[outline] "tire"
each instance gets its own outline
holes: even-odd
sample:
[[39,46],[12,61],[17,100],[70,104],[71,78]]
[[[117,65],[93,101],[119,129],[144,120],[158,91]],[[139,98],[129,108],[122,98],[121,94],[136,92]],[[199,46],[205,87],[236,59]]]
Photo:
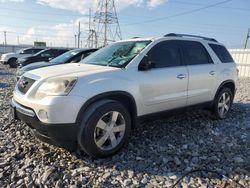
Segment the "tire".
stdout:
[[17,61],[16,63],[17,59],[15,58],[11,58],[8,62],[8,63],[11,69],[12,68],[17,68]]
[[[113,155],[119,151],[128,140],[131,130],[131,119],[130,114],[126,108],[120,103],[116,101],[110,100],[101,100],[91,105],[86,111],[82,120],[78,137],[78,143],[81,149],[85,151],[89,155],[94,158],[102,158],[107,157]],[[114,120],[116,121],[112,121],[112,117]]]
[[230,111],[233,101],[233,95],[231,89],[225,87],[220,90],[215,99],[214,102],[212,110],[213,115],[214,119],[225,119]]

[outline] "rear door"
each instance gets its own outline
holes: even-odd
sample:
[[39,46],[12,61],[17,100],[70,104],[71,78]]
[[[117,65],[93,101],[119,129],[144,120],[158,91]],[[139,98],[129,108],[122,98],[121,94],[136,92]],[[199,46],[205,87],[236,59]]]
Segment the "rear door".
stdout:
[[147,55],[149,60],[155,66],[151,69],[146,71],[139,71],[138,74],[139,86],[142,98],[145,108],[145,114],[153,113],[186,106],[187,99],[187,95],[188,73],[186,67],[181,63],[180,49],[175,41],[171,40],[166,40],[168,41],[163,41],[157,44],[149,51]]
[[216,85],[217,77],[216,65],[213,63],[212,59],[203,44],[197,41],[179,41],[180,46],[182,47],[183,57],[184,61],[187,66],[189,76],[188,83],[188,98],[187,103],[188,105],[192,105],[210,101],[212,100],[212,93],[215,86]]

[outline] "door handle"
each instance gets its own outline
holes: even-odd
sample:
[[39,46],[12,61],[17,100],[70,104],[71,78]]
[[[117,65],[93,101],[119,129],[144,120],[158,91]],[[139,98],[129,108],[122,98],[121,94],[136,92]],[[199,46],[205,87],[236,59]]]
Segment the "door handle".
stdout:
[[215,75],[216,72],[214,71],[210,71],[209,74],[211,75]]
[[179,79],[187,78],[186,77],[186,75],[184,74],[180,74],[176,77]]

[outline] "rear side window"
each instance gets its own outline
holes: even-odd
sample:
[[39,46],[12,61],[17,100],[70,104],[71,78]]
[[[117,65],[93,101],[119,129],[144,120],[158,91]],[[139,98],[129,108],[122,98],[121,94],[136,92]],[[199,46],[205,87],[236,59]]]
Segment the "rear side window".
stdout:
[[60,49],[62,50],[58,49],[60,50],[57,50],[55,55],[60,55],[68,51],[69,50]]
[[204,46],[199,42],[193,41],[180,41],[181,46],[182,46],[184,57],[185,63],[188,65],[193,65],[208,64],[213,63],[211,58]]
[[233,58],[232,57],[228,51],[224,46],[215,44],[209,44],[209,45],[215,53],[222,63],[229,63],[234,62]]
[[181,61],[179,49],[176,42],[174,41],[163,41],[165,42],[161,42],[158,44],[153,48],[152,48],[148,54],[150,60],[154,66],[154,68],[161,68],[168,67],[179,66],[181,65]]

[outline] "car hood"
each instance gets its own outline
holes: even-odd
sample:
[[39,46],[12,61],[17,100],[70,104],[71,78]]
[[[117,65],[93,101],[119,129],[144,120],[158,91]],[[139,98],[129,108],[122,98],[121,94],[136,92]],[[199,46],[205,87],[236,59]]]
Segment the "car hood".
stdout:
[[8,55],[12,55],[17,53],[9,52],[11,53],[9,53],[2,54],[7,56]]
[[61,76],[77,76],[79,77],[88,75],[93,74],[110,71],[114,71],[118,69],[119,68],[103,66],[87,64],[71,63],[68,64],[58,65],[41,68],[30,71],[25,73],[25,77],[26,76],[37,79],[44,79],[52,77]]
[[48,62],[35,62],[37,63],[33,63],[25,66],[20,69],[25,72],[28,71],[39,68],[44,67],[46,67],[51,65],[53,65]]
[[6,53],[2,54],[2,57],[8,57],[17,56],[19,54],[14,53],[10,52],[12,53]]

